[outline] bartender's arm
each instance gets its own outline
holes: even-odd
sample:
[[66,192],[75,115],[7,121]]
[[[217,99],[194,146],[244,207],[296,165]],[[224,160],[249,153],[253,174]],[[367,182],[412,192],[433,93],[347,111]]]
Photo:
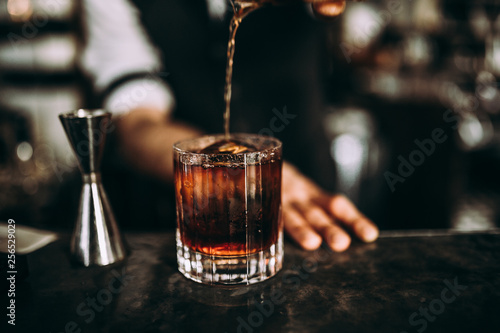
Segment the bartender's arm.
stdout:
[[[123,153],[129,162],[139,169],[167,181],[173,181],[173,143],[182,139],[199,135],[200,131],[188,125],[173,121],[170,116],[170,112],[174,107],[174,99],[170,90],[159,78],[161,65],[156,51],[148,40],[139,21],[138,16],[128,1],[120,0],[84,0],[83,5],[87,42],[82,58],[82,66],[93,80],[97,91],[103,91],[108,87],[114,87],[109,92],[104,103],[105,108],[112,111],[117,117],[117,130]],[[370,220],[363,216],[345,196],[327,194],[291,165],[284,162],[283,173],[282,207],[285,230],[293,239],[305,249],[313,250],[319,247],[324,240],[334,251],[344,251],[349,247],[351,240],[348,231],[364,242],[374,241],[378,236],[378,229]]]

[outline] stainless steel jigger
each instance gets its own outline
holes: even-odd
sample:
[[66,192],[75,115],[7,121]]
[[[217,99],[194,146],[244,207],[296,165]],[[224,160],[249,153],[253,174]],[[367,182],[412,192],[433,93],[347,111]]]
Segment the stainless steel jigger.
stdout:
[[71,242],[71,252],[75,260],[86,266],[97,265],[104,266],[121,260],[126,257],[126,249],[105,192],[101,182],[100,165],[105,144],[105,139],[111,120],[111,113],[101,110],[92,110],[81,109],[58,115],[78,160],[78,165],[83,177],[83,186],[80,199],[79,212]]

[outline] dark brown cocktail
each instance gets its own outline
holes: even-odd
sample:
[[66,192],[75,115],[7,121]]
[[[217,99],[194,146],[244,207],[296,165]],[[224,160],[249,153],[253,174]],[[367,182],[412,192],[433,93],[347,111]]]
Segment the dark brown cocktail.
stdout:
[[281,143],[276,139],[262,136],[245,134],[235,134],[227,139],[224,135],[214,136],[207,136],[179,143],[174,146],[175,185],[177,209],[177,245],[179,268],[184,275],[196,281],[214,284],[230,284],[258,282],[272,276],[281,268],[282,254],[282,225],[280,217],[281,197]]

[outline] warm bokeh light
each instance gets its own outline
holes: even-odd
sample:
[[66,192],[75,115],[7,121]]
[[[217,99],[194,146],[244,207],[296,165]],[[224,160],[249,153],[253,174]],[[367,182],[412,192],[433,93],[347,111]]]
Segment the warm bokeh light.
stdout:
[[313,10],[316,15],[322,18],[333,18],[338,16],[343,13],[346,7],[346,2],[341,0],[340,1],[324,2],[316,2],[312,4]]
[[11,17],[12,21],[24,21],[28,20],[31,16],[33,12],[33,8],[31,0],[8,0],[7,5],[7,11]]

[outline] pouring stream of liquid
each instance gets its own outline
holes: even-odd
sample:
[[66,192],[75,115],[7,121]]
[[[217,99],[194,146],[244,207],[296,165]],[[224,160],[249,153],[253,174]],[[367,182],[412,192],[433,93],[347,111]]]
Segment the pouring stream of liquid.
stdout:
[[226,76],[224,98],[225,102],[224,123],[225,138],[228,140],[230,135],[230,107],[232,87],[233,62],[235,50],[235,38],[237,30],[243,18],[252,11],[260,7],[260,3],[245,2],[241,2],[237,0],[232,0],[231,2],[234,13],[230,23],[230,29],[227,53]]

